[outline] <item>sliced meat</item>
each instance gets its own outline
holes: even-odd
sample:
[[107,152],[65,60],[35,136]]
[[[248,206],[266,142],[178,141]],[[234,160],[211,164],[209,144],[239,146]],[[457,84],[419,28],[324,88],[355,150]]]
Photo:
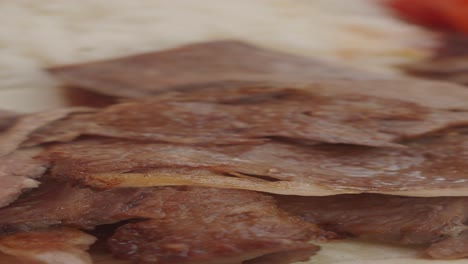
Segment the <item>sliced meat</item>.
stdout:
[[440,46],[437,50],[437,52],[433,55],[436,57],[449,57],[464,56],[468,56],[468,48],[465,46],[468,45],[468,38],[465,34],[461,34],[449,33],[451,34],[446,34],[443,38]]
[[433,79],[443,80],[458,83],[467,86],[468,84],[468,37],[464,35],[457,35],[448,35],[442,40],[443,44],[441,48],[435,52],[434,56],[426,60],[408,65],[403,65],[402,68],[408,73],[416,76]]
[[0,133],[4,130],[13,125],[16,120],[19,116],[19,114],[4,110],[1,110],[0,108]]
[[318,79],[358,79],[381,78],[381,77],[343,67],[331,65],[315,60],[260,48],[238,41],[215,41],[184,46],[166,51],[150,53],[98,62],[50,68],[49,72],[63,81],[66,85],[78,87],[111,96],[127,98],[143,97],[152,94],[175,89],[189,91],[210,87],[229,88],[249,84],[287,82],[291,83],[316,81]]
[[464,86],[444,82],[430,81],[426,81],[418,79],[393,79],[391,80],[331,80],[321,81],[302,87],[327,96],[351,95],[349,94],[389,99],[394,99],[405,102],[414,103],[428,108],[457,111],[464,110],[468,110],[468,92]]
[[23,115],[17,119],[15,123],[2,133],[0,135],[0,157],[8,154],[19,148],[22,143],[27,140],[30,135],[35,131],[39,129],[47,126],[74,113],[83,112],[89,112],[93,110],[86,108],[65,108],[63,109],[58,109],[52,110],[36,113],[31,114]]
[[286,84],[292,86],[299,86],[315,84],[324,80],[345,80],[344,85],[348,89],[361,91],[365,95],[369,93],[389,96],[414,102],[455,108],[459,107],[467,109],[468,91],[463,91],[462,87],[441,83],[427,82],[416,80],[390,80],[382,76],[325,63],[308,58],[304,58],[259,48],[248,44],[236,41],[218,41],[190,45],[166,51],[150,53],[104,61],[51,68],[49,72],[63,81],[66,85],[78,87],[106,95],[125,98],[145,97],[149,95],[169,91],[198,92],[202,89],[211,88],[224,90],[250,85],[271,85]]
[[343,234],[367,239],[394,242],[405,244],[417,244],[430,245],[426,252],[433,258],[442,259],[447,259],[468,257],[468,197],[444,197],[422,198],[375,195],[343,195],[323,197],[276,196],[281,208],[310,222],[318,224],[325,229]]
[[407,65],[404,66],[404,70],[410,74],[420,77],[451,82],[458,83],[462,85],[468,86],[468,55],[463,57],[442,58],[436,59],[426,60],[417,64]]
[[15,232],[52,226],[64,226],[86,228],[127,220],[135,220],[118,228],[108,243],[111,250],[117,257],[134,260],[140,263],[214,263],[237,263],[270,254],[277,254],[279,259],[284,259],[282,263],[307,258],[314,254],[319,248],[307,242],[313,237],[322,238],[329,234],[320,232],[316,227],[278,209],[273,198],[262,194],[248,191],[223,189],[186,187],[173,188],[169,187],[136,189],[114,189],[106,191],[97,191],[48,183],[8,207],[0,209],[0,229],[4,232]]
[[246,88],[224,93],[216,91],[187,95],[166,96],[111,106],[95,114],[78,115],[34,134],[26,145],[32,145],[48,141],[66,141],[72,133],[120,138],[190,144],[211,144],[262,143],[272,137],[280,137],[298,140],[306,140],[319,142],[353,144],[371,146],[399,146],[394,143],[404,138],[418,136],[448,127],[468,123],[468,111],[456,111],[428,108],[417,104],[394,99],[377,97],[360,94],[332,92],[319,90],[310,91],[295,89],[268,88],[262,89],[250,89]]
[[43,179],[43,183],[35,190],[23,196],[8,207],[0,208],[0,233],[7,233],[32,230],[43,229],[53,226],[64,226],[82,229],[92,229],[98,225],[115,223],[126,218],[122,219],[116,216],[124,209],[127,204],[131,204],[133,200],[137,200],[143,189],[135,189],[125,188],[99,192],[90,189],[73,187],[67,184],[56,183],[48,179]]
[[84,106],[96,108],[101,108],[113,104],[117,103],[120,99],[93,92],[92,91],[79,88],[72,87],[68,87],[62,91],[64,96],[67,101],[67,105],[74,106]]
[[0,236],[0,252],[17,257],[21,259],[34,261],[34,263],[51,264],[92,264],[91,256],[86,252],[90,245],[95,242],[95,238],[92,236],[77,230],[65,228],[60,228],[56,229],[50,229],[17,233],[9,235]]
[[254,190],[273,193],[317,196],[350,193],[379,193],[414,196],[465,196],[468,186],[465,170],[468,159],[468,133],[462,129],[442,132],[439,134],[407,142],[406,148],[394,149],[375,148],[346,145],[308,145],[301,142],[273,142],[257,145],[209,146],[191,146],[97,139],[83,140],[52,147],[44,156],[52,162],[51,175],[60,180],[67,180],[101,188],[126,187],[142,187],[168,185],[193,185]]
[[5,206],[18,198],[24,191],[38,186],[39,182],[35,180],[44,174],[48,166],[48,162],[43,160],[35,159],[35,158],[41,151],[41,149],[22,149],[0,158],[0,180],[1,184],[0,195],[0,207]]
[[[161,220],[148,220],[143,222],[128,224],[118,229],[109,242],[110,248],[114,255],[120,258],[132,260],[137,263],[159,263],[166,264],[179,263],[184,264],[191,263],[216,264],[221,263],[225,264],[258,263],[268,264],[273,263],[293,263],[297,261],[307,261],[319,248],[304,241],[300,242],[295,242],[290,239],[281,238],[274,234],[275,230],[260,230],[252,223],[239,223],[228,220],[218,219],[219,223],[211,222],[196,226],[201,231],[194,231],[195,221],[190,221],[192,226],[188,229],[181,227],[179,222],[161,225]],[[213,228],[231,228],[235,224],[235,230],[231,230],[228,237]],[[251,231],[252,229],[264,233],[260,237]],[[286,229],[284,224],[277,229]],[[271,262],[271,258],[281,258]],[[207,224],[216,225],[207,228]],[[205,222],[208,217],[203,217]],[[270,232],[273,237],[268,237]],[[295,230],[297,227],[292,226]],[[292,234],[284,234],[289,236]]]
[[[115,255],[141,263],[239,263],[269,254],[277,254],[280,259],[283,255],[296,254],[300,253],[301,260],[307,259],[319,249],[315,246],[307,243],[311,237],[310,226],[305,225],[294,217],[277,210],[272,198],[252,192],[204,188],[190,188],[186,189],[166,189],[156,192],[148,193],[124,214],[133,215],[151,219],[140,222],[127,224],[119,228],[109,241],[110,248]],[[291,263],[291,258],[285,257],[284,261],[278,263]],[[267,262],[252,262],[256,263],[269,263]]]
[[[463,231],[454,236],[445,237],[444,239],[431,245],[426,251],[427,254],[433,258],[438,259],[451,259],[468,258],[468,232],[465,226],[460,227]],[[459,232],[456,229],[454,233]]]

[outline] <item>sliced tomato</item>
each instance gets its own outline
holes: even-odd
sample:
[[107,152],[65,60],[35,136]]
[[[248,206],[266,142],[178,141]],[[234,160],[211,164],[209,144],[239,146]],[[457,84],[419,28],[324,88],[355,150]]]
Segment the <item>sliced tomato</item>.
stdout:
[[394,10],[404,19],[410,22],[418,24],[429,28],[438,30],[462,32],[468,34],[468,0],[387,0],[386,3],[390,8]]

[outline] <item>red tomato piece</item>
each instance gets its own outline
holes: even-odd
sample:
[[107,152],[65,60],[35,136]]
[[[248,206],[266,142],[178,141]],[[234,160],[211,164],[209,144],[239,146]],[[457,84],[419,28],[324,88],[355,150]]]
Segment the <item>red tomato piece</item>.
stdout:
[[385,4],[398,13],[402,18],[410,22],[425,26],[432,29],[448,31],[462,32],[468,34],[468,0],[388,0]]

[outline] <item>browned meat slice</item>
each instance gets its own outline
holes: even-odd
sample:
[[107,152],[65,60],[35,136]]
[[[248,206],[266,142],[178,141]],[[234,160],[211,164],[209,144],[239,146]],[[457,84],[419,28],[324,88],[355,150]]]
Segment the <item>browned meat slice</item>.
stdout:
[[32,145],[46,141],[63,141],[69,138],[72,133],[122,138],[176,143],[203,144],[256,143],[266,141],[273,137],[280,137],[321,142],[353,144],[371,146],[398,146],[394,142],[404,138],[413,137],[451,126],[468,123],[468,111],[456,111],[428,108],[417,104],[394,99],[339,92],[333,93],[324,89],[311,91],[292,89],[271,88],[267,89],[247,88],[224,93],[215,91],[189,95],[169,95],[111,106],[95,114],[78,115],[41,131],[32,136],[28,144]]
[[356,70],[328,64],[308,58],[304,58],[259,48],[245,43],[234,41],[219,41],[190,45],[166,51],[145,54],[92,63],[66,66],[49,69],[52,74],[62,80],[65,84],[116,97],[132,98],[143,97],[168,90],[191,91],[198,91],[202,88],[237,88],[242,86],[286,83],[290,85],[313,84],[320,80],[334,80],[345,79],[346,88],[373,94],[385,95],[402,99],[449,107],[461,107],[467,109],[468,91],[463,91],[462,87],[440,83],[427,82],[415,80],[387,80],[382,76]]
[[76,264],[92,264],[91,256],[86,252],[90,245],[95,242],[95,238],[92,236],[77,230],[65,228],[59,228],[57,229],[52,229],[24,232],[8,235],[0,236],[0,252],[17,257],[18,259],[31,260],[35,263],[48,264],[57,264],[61,263]]
[[320,237],[329,234],[320,232],[316,227],[278,209],[273,198],[262,194],[248,191],[223,189],[185,187],[173,188],[169,187],[137,189],[114,189],[106,191],[95,191],[73,187],[65,187],[59,184],[44,183],[41,187],[8,207],[0,209],[0,229],[4,232],[42,228],[53,225],[89,228],[98,225],[133,219],[140,220],[125,224],[118,229],[109,241],[110,248],[116,256],[145,263],[240,263],[245,260],[255,259],[270,254],[277,254],[282,263],[309,258],[319,248],[308,243],[312,236]]
[[96,108],[101,108],[113,104],[114,104],[121,100],[118,98],[107,96],[106,95],[93,92],[92,91],[74,87],[67,87],[63,91],[64,98],[67,102],[67,105],[74,106],[86,106]]
[[1,184],[0,193],[0,207],[6,206],[17,198],[24,191],[28,189],[37,187],[39,184],[35,179],[36,179],[43,175],[47,168],[47,162],[42,160],[35,159],[34,157],[40,153],[41,149],[22,149],[0,158],[0,180]]
[[[317,251],[317,247],[307,243],[310,238],[310,226],[305,225],[294,217],[278,210],[272,198],[252,192],[203,188],[171,189],[167,188],[160,191],[147,193],[124,214],[131,216],[137,215],[151,220],[127,224],[119,228],[109,241],[110,248],[117,256],[135,260],[140,263],[239,263],[269,254],[277,254],[279,259],[284,254],[289,255],[293,250],[294,254],[300,253],[301,260],[307,259]],[[285,257],[283,261],[276,263],[291,263],[290,257]]]
[[444,197],[422,198],[375,195],[343,195],[322,197],[276,196],[281,208],[301,217],[305,220],[318,224],[323,228],[343,234],[369,239],[407,244],[421,244],[430,245],[426,252],[433,258],[442,259],[447,259],[468,257],[468,197]]
[[[65,108],[63,109],[58,109],[24,115],[17,118],[16,122],[0,134],[0,157],[1,157],[10,153],[17,149],[34,131],[47,126],[74,113],[83,112],[89,112],[93,110],[86,108]],[[65,134],[61,136],[65,138]]]
[[441,48],[435,52],[434,56],[426,60],[408,65],[403,65],[403,69],[409,73],[418,76],[426,78],[436,79],[459,83],[464,85],[468,85],[468,37],[463,35],[448,35],[443,40],[443,44]]
[[432,58],[421,62],[409,65],[404,65],[404,70],[408,73],[420,77],[451,82],[458,83],[463,85],[468,86],[468,55],[464,55],[466,56],[452,57]]
[[0,133],[4,130],[6,129],[14,123],[19,116],[20,115],[9,111],[3,110],[0,109]]
[[444,37],[441,39],[441,43],[433,57],[447,57],[468,56],[468,47],[467,49],[468,42],[468,38],[466,35],[462,34],[450,33],[446,33]]
[[400,101],[413,103],[430,108],[458,111],[459,110],[468,110],[468,92],[464,86],[449,83],[411,79],[394,79],[390,80],[354,80],[350,81],[340,80],[332,80],[322,81],[303,87],[316,92],[319,92],[325,96],[351,95],[361,95],[380,98],[395,99]]
[[115,97],[140,97],[162,92],[169,89],[190,90],[209,87],[228,88],[247,84],[289,82],[308,82],[320,79],[368,79],[381,77],[338,66],[333,66],[316,60],[264,49],[236,41],[217,41],[190,45],[169,50],[92,63],[58,67],[49,69],[50,73],[63,80],[65,84],[90,90]]
[[97,225],[114,223],[123,220],[116,216],[129,204],[134,200],[138,200],[139,194],[145,190],[141,189],[133,189],[125,188],[99,192],[84,188],[77,188],[64,184],[55,183],[47,179],[43,182],[39,188],[23,196],[8,207],[0,208],[0,232],[13,232],[40,229],[45,229],[51,226],[61,225],[83,229],[92,229]]
[[217,187],[247,189],[274,193],[318,196],[348,193],[381,193],[414,196],[464,196],[468,188],[468,181],[465,171],[468,159],[468,134],[462,130],[454,130],[408,142],[406,148],[396,149],[375,148],[344,145],[307,145],[299,143],[289,143],[273,142],[257,145],[217,146],[193,146],[106,140],[84,140],[52,147],[44,157],[50,159],[53,164],[51,170],[52,175],[59,179],[66,179],[101,188],[158,186],[165,185],[197,185]]

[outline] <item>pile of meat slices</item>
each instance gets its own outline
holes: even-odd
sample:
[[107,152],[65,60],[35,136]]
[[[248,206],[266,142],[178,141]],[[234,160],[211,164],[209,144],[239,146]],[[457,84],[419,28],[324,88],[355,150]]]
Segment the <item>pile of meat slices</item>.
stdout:
[[312,242],[352,238],[425,246],[426,258],[449,259],[468,257],[468,195],[468,172],[468,89],[451,84],[408,79],[398,80],[338,67],[321,62],[266,50],[233,40],[190,45],[177,49],[100,62],[49,69],[51,73],[64,81],[66,85],[112,97],[118,102],[103,108],[77,107],[23,115],[0,111],[0,251],[20,259],[46,263],[93,263],[87,251],[93,243],[110,252],[114,257],[139,263],[291,263],[308,260],[320,249]]

